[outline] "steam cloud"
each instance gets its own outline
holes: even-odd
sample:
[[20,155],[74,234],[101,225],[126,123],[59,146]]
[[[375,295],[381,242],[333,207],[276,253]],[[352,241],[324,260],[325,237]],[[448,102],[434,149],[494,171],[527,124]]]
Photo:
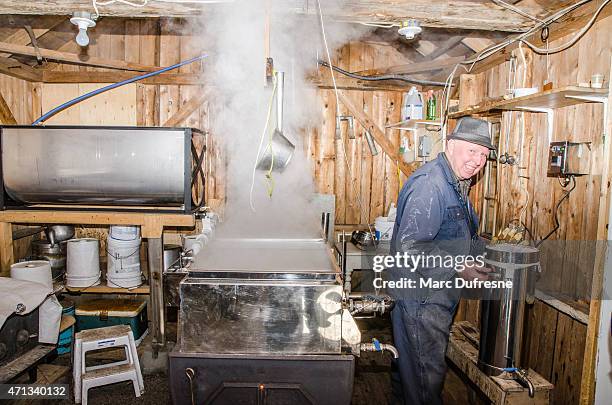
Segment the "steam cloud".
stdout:
[[[306,156],[307,129],[321,125],[320,102],[317,97],[316,88],[305,79],[317,69],[317,58],[326,56],[315,1],[270,0],[270,55],[274,61],[274,69],[285,72],[285,88],[283,134],[297,146],[292,160],[283,173],[273,172],[274,186],[272,198],[268,196],[268,183],[263,172],[257,170],[253,197],[256,213],[250,210],[249,197],[252,172],[265,122],[272,89],[265,86],[265,59],[264,46],[265,0],[241,0],[216,6],[201,19],[204,32],[205,49],[210,50],[210,57],[206,63],[206,74],[214,88],[214,93],[211,128],[214,138],[221,142],[228,161],[226,179],[227,191],[226,221],[222,231],[242,237],[266,236],[291,237],[313,237],[318,235],[320,213],[312,203],[314,188],[311,165]],[[325,26],[330,52],[343,44],[364,34],[368,29],[359,25],[334,23],[326,19]],[[323,12],[341,7],[341,2],[322,0]],[[273,131],[276,126],[275,101],[268,131]]]

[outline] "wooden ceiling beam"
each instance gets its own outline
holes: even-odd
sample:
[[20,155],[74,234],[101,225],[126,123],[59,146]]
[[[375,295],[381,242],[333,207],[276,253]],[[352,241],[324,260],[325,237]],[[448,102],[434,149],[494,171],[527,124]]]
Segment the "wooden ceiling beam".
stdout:
[[42,71],[34,69],[15,60],[4,57],[0,57],[0,73],[1,73],[24,80],[32,82],[37,82],[42,81]]
[[[31,37],[27,30],[22,27],[20,29],[16,30],[16,32],[11,35],[3,40],[2,42],[9,43],[17,45],[28,45],[32,43]],[[49,22],[50,24],[45,26],[45,28],[38,28],[30,26],[35,39],[38,39],[42,37],[50,31],[62,23],[66,18],[62,16],[47,16],[47,19],[52,18]],[[0,57],[10,57],[11,53],[0,53]]]
[[417,46],[415,46],[415,50],[421,55],[425,57],[426,56],[431,53],[434,52],[437,47],[434,43],[428,40],[419,40]]
[[[407,82],[387,80],[383,81],[366,81],[345,77],[336,77],[336,87],[340,90],[371,91],[397,91],[404,92],[409,90],[413,85]],[[312,84],[321,89],[332,89],[334,88],[332,80],[328,78],[323,79],[321,78],[313,78],[311,81]]]
[[[350,0],[338,5],[323,4],[323,11],[327,18],[337,21],[371,23],[382,23],[397,22],[412,18],[419,20],[424,27],[456,28],[497,31],[522,32],[531,27],[531,20],[504,8],[490,1],[457,0],[452,2],[437,0],[398,0],[393,2],[378,0]],[[224,5],[218,4],[206,4],[150,1],[145,7],[133,7],[119,2],[105,6],[99,6],[99,11],[102,16],[131,17],[194,17]],[[0,3],[0,14],[70,15],[75,11],[84,11],[93,12],[90,0],[54,0],[31,2],[26,2],[19,0],[5,0]],[[317,9],[303,0],[291,6],[291,10],[298,14],[316,15]],[[542,10],[526,6],[522,8],[525,12],[539,16]]]
[[26,16],[4,15],[0,15],[0,26],[7,31],[7,35],[0,36],[0,41],[22,45],[29,45],[29,37],[23,30],[23,25],[28,25],[32,26],[33,30],[37,37],[39,37],[49,30],[53,29],[64,21],[67,21],[68,17],[64,15]]
[[465,56],[459,56],[457,57],[452,57],[430,61],[405,64],[392,66],[382,69],[373,69],[357,72],[357,74],[364,75],[399,74],[412,74],[423,73],[441,70],[455,65],[465,60]]
[[456,46],[463,40],[463,36],[452,36],[439,46],[432,52],[424,56],[426,60],[434,60],[439,57],[445,54],[450,50]]
[[477,37],[466,37],[462,39],[461,43],[469,48],[474,52],[478,52],[495,44],[495,41],[487,38]]
[[[44,70],[42,73],[41,81],[47,83],[112,83],[129,79],[138,75],[137,73],[123,72],[76,71],[66,71]],[[145,84],[168,85],[200,85],[205,83],[204,75],[194,73],[164,73],[145,79],[138,81],[138,83]]]
[[[144,65],[137,63],[87,56],[84,57],[78,54],[39,48],[40,55],[44,58],[61,62],[80,65],[107,68],[134,71],[151,71],[160,69],[160,67]],[[11,54],[31,56],[37,56],[37,50],[32,47],[12,44],[0,42],[0,51],[6,52]]]
[[[127,72],[69,71],[65,71],[43,70],[37,80],[46,83],[111,83],[126,80],[136,76],[136,74]],[[412,86],[408,83],[394,82],[371,82],[341,77],[336,77],[336,84],[338,89],[345,90],[376,91],[406,91]],[[207,84],[206,80],[204,75],[195,73],[164,73],[140,81],[137,83],[156,85],[198,85]],[[314,86],[324,89],[330,89],[334,87],[331,79],[323,78],[311,78],[310,81]]]

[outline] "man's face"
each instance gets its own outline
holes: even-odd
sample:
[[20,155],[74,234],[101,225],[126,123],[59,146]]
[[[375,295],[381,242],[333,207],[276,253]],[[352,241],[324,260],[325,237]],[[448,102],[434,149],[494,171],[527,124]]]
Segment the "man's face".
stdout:
[[488,148],[480,145],[457,139],[452,139],[448,141],[447,148],[447,156],[453,170],[458,177],[462,180],[470,178],[477,174],[485,165],[489,152]]

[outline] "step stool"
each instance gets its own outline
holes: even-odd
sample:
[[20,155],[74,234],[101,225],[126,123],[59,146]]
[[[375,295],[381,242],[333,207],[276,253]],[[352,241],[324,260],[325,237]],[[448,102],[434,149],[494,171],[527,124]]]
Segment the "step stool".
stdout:
[[[75,403],[82,403],[87,405],[87,395],[90,388],[128,380],[132,381],[136,397],[140,397],[144,390],[144,385],[132,330],[129,325],[117,325],[115,326],[86,330],[76,333],[74,345],[74,361],[73,370]],[[85,357],[87,352],[113,347],[121,347],[125,347],[126,360],[90,367],[86,367]]]

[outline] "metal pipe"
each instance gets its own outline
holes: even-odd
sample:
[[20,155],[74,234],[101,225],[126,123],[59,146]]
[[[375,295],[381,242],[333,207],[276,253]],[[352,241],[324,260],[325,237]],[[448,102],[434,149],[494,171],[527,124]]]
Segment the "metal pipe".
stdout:
[[[403,81],[414,84],[429,86],[437,86],[444,87],[448,83],[434,81],[424,80],[412,78],[401,74],[391,74],[368,76],[359,75],[354,73],[349,72],[340,68],[336,66],[331,66],[332,69],[344,75],[355,79],[367,81],[395,80]],[[329,65],[326,61],[319,60],[319,64],[326,67],[330,67],[330,63]],[[451,87],[455,86],[452,82],[450,85]]]
[[371,134],[367,129],[365,132],[365,137],[372,156],[374,156],[378,155],[379,152],[378,151]]
[[330,213],[328,212],[322,212],[321,222],[322,230],[324,234],[324,238],[325,242],[329,242],[329,237],[330,217]]
[[283,112],[284,90],[284,72],[276,71],[277,87],[277,130],[282,133],[283,127]]
[[163,271],[163,244],[161,236],[160,238],[148,238],[148,257],[149,277],[151,300],[151,308],[153,331],[153,355],[156,359],[158,353],[165,345],[165,312],[163,292],[163,283],[162,279]]
[[387,301],[394,301],[392,297],[388,295],[384,294],[373,295],[373,293],[369,292],[350,292],[347,298],[360,300],[363,299],[376,299],[382,301],[382,300]]
[[47,112],[32,123],[32,125],[37,125],[45,121],[60,112],[69,107],[89,98],[121,86],[150,77],[160,74],[203,59],[207,57],[207,55],[201,55],[184,61],[183,61],[171,66],[166,67],[159,70],[141,75],[116,83],[111,84],[101,88],[97,89],[75,98]]
[[518,382],[522,385],[526,386],[528,389],[528,393],[529,397],[533,398],[535,393],[535,389],[533,384],[527,375],[527,371],[523,369],[517,369],[514,373]]
[[371,352],[382,351],[388,351],[392,354],[395,359],[399,358],[399,354],[397,349],[391,344],[361,343],[360,348],[361,351]]

